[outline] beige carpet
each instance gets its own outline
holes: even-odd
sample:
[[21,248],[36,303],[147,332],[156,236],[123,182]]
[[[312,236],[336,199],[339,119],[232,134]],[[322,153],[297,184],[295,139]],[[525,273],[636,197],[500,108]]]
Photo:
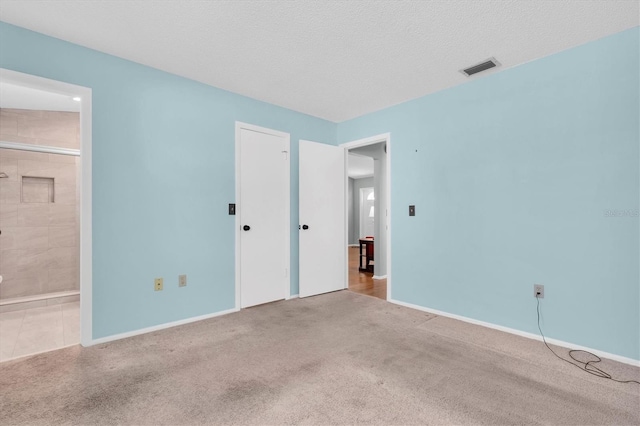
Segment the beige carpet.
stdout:
[[[1,425],[102,424],[171,425],[204,424],[453,424],[640,424],[640,385],[620,384],[591,376],[556,359],[542,343],[393,305],[375,298],[343,291],[311,298],[279,302],[204,321],[89,348],[76,347],[0,364],[0,421]],[[640,379],[640,369],[606,360],[603,367],[617,377]],[[534,304],[530,320],[535,321]]]

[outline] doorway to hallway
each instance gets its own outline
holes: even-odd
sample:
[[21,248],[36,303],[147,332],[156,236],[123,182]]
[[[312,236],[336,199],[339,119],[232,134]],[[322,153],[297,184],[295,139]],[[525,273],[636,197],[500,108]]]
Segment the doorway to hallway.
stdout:
[[390,202],[390,166],[389,133],[340,145],[348,151],[347,196],[347,207],[346,211],[348,244],[347,281],[349,290],[387,300],[390,296]]

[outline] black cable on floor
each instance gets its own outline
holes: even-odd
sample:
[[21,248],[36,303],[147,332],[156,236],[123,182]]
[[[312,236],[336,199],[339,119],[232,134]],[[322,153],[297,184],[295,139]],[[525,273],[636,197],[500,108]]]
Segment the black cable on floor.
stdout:
[[[537,302],[537,320],[538,328],[543,339],[545,346],[558,358],[590,374],[617,382],[622,383],[633,383],[640,384],[640,381],[634,380],[618,380],[613,378],[610,374],[595,366],[596,363],[601,362],[601,358],[598,356],[590,352],[582,350],[569,350],[569,355],[572,360],[576,362],[576,363],[570,361],[558,355],[547,343],[544,335],[541,329],[540,322],[540,298],[536,296]],[[577,359],[572,355],[579,352],[585,353],[597,359],[585,362],[584,362]]]

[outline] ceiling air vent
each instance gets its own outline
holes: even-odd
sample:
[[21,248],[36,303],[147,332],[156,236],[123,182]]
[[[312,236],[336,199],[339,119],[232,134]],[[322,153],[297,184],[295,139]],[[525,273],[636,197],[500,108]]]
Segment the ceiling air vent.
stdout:
[[500,63],[496,59],[492,57],[478,64],[472,66],[465,69],[459,71],[468,77],[475,74],[482,72],[495,67],[500,66]]

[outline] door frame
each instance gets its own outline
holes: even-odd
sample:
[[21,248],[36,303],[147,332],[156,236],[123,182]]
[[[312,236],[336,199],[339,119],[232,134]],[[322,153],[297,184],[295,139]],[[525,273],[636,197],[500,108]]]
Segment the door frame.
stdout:
[[248,130],[284,138],[285,142],[287,157],[285,179],[285,185],[287,189],[287,195],[285,203],[285,209],[286,213],[284,218],[285,242],[285,264],[286,268],[285,285],[283,289],[283,299],[289,299],[291,296],[291,257],[290,253],[291,249],[291,186],[290,182],[291,166],[290,134],[288,133],[238,121],[235,121],[235,198],[236,202],[235,217],[235,310],[241,310],[241,231],[240,214],[242,207],[241,203],[239,202],[241,193],[240,176],[241,168],[240,134],[242,129]]
[[79,220],[80,244],[79,250],[80,284],[80,344],[85,347],[93,345],[92,320],[92,308],[93,304],[92,289],[92,88],[85,87],[2,68],[0,68],[0,81],[72,97],[81,96],[80,115],[80,169],[78,174],[80,190]]
[[[385,133],[344,143],[338,146],[345,148],[345,156],[348,155],[349,150],[382,142],[386,143],[386,168],[387,172],[385,181],[386,191],[387,230],[386,241],[386,249],[387,272],[386,276],[387,282],[387,290],[386,301],[391,300],[392,277],[391,250],[391,161],[391,133]],[[345,273],[345,289],[348,288],[348,275],[349,271],[348,262],[348,244],[345,248],[346,263],[344,267]],[[345,209],[345,229],[344,234],[348,242],[348,209]],[[345,170],[345,197],[348,197],[348,170]],[[344,203],[349,203],[347,198]]]

